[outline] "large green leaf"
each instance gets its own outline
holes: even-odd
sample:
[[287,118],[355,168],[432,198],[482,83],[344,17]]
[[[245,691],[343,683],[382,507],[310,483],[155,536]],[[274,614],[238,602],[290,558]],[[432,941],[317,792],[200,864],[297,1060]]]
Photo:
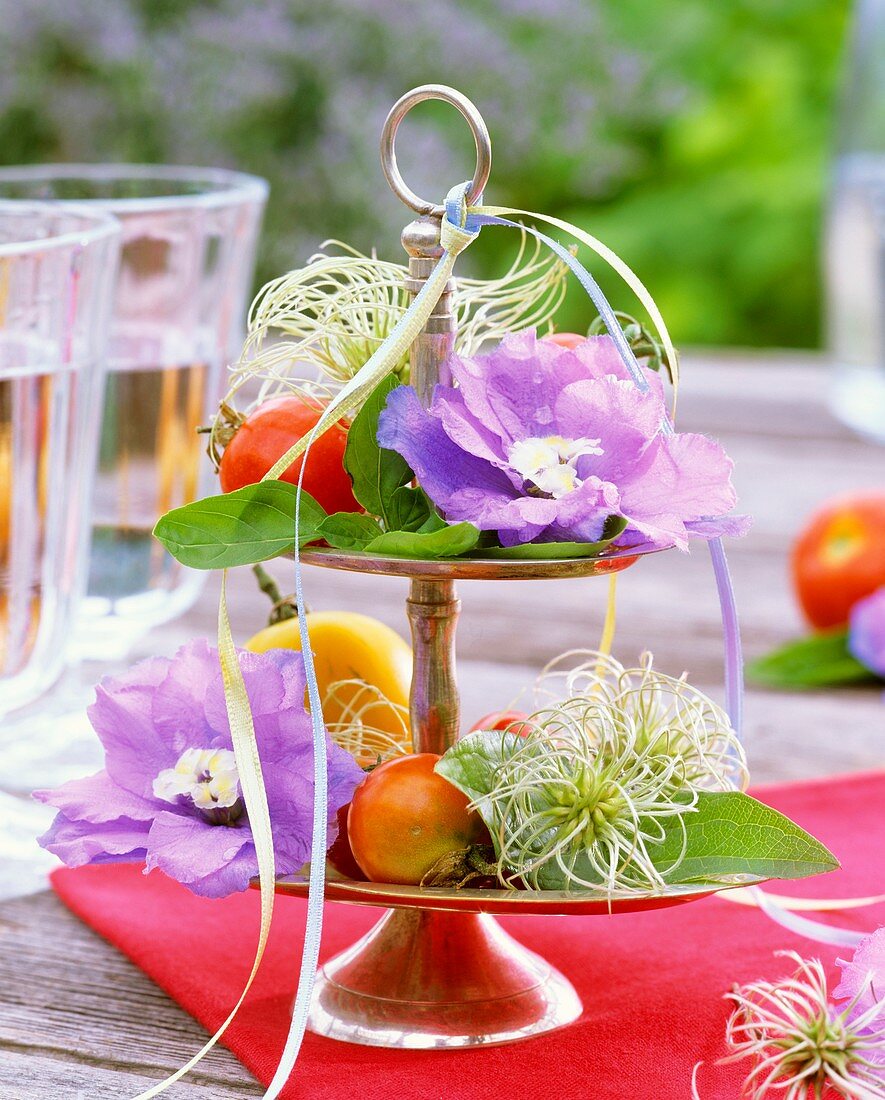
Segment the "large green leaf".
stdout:
[[[296,487],[286,482],[270,480],[245,487],[230,493],[206,498],[173,510],[160,517],[153,534],[180,563],[194,568],[208,570],[258,563],[293,549]],[[302,546],[319,538],[319,529],[326,516],[325,510],[307,493],[302,491],[300,511],[300,541]]]
[[414,476],[406,461],[396,452],[379,446],[377,436],[379,416],[386,403],[389,393],[400,384],[394,376],[388,376],[379,384],[366,401],[350,426],[343,464],[352,479],[354,495],[359,502],[370,514],[382,518],[389,529],[397,529],[390,512],[391,500],[397,489],[408,484]]
[[682,845],[681,829],[673,827],[668,829],[665,842],[651,851],[655,866],[674,882],[689,882],[727,874],[747,874],[768,878],[795,879],[830,871],[838,867],[838,861],[822,844],[784,815],[744,793],[730,792],[699,792],[696,809],[682,817],[686,832],[685,854],[671,872],[666,869],[677,862]]
[[366,545],[365,550],[369,553],[417,559],[432,559],[456,557],[469,551],[476,545],[480,534],[477,528],[468,523],[459,523],[428,531],[392,531],[382,534]]
[[816,634],[788,643],[768,654],[749,663],[746,670],[748,679],[762,686],[789,690],[814,688],[876,681],[875,675],[851,654],[848,647],[848,634],[845,629]]

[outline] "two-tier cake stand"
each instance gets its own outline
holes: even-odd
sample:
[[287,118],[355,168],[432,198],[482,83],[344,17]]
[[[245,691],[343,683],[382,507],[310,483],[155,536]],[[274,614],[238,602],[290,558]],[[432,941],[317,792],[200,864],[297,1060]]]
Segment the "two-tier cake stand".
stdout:
[[[419,1048],[480,1046],[521,1039],[566,1025],[578,1018],[583,1008],[571,983],[543,959],[521,945],[500,927],[494,916],[517,914],[574,915],[621,913],[683,904],[711,893],[688,887],[668,889],[667,893],[609,901],[603,892],[423,888],[334,878],[326,882],[326,900],[382,907],[389,910],[365,937],[319,969],[308,1027],[317,1033],[348,1042],[386,1047]],[[407,606],[414,657],[410,710],[414,751],[443,754],[459,736],[459,700],[455,670],[455,631],[460,607],[455,588],[456,580],[561,579],[613,574],[636,562],[636,551],[612,551],[593,558],[530,560],[484,558],[420,561],[327,549],[303,550],[304,563],[341,570],[410,578]],[[393,107],[382,131],[382,166],[393,192],[419,216],[404,229],[401,240],[409,257],[406,289],[415,296],[439,257],[442,208],[419,198],[406,186],[397,166],[393,142],[399,124],[413,105],[436,98],[456,106],[472,128],[478,163],[467,200],[481,196],[490,171],[491,149],[487,129],[474,104],[452,88],[430,85],[409,92]],[[454,346],[455,328],[449,284],[411,350],[411,381],[423,403],[429,403],[436,381],[449,382],[445,363]],[[278,881],[277,892],[305,896],[307,883],[291,878]]]

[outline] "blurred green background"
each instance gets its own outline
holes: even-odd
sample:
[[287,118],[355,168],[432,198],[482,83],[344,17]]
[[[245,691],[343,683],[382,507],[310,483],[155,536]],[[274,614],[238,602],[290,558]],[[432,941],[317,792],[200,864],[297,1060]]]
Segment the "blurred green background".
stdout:
[[[831,151],[833,104],[849,0],[443,0],[410,4],[397,0],[106,0],[0,1],[0,163],[119,160],[231,165],[267,176],[272,188],[259,271],[262,280],[300,263],[327,236],[396,257],[404,211],[387,191],[378,167],[377,138],[386,110],[405,89],[430,80],[454,84],[475,100],[490,123],[495,159],[487,200],[555,213],[578,223],[619,251],[654,292],[679,343],[815,346],[820,342],[819,236]],[[404,124],[401,162],[413,188],[435,199],[473,170],[469,140],[454,114],[428,104]],[[500,235],[467,254],[476,272],[502,263],[498,248],[514,243]],[[586,325],[585,305],[570,298],[565,325]],[[633,306],[610,279],[602,277],[617,306]]]

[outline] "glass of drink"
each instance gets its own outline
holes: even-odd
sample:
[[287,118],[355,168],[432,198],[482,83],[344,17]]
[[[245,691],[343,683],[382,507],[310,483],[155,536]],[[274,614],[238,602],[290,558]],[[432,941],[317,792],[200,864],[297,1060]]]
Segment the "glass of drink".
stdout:
[[225,170],[143,165],[68,165],[0,169],[0,199],[62,200],[112,213],[122,224],[122,255],[114,302],[93,515],[90,574],[77,640],[81,657],[108,660],[120,659],[143,632],[185,611],[199,595],[205,575],[180,567],[151,536],[152,528],[160,514],[211,492],[212,471],[197,429],[211,417],[221,395],[223,367],[237,354],[242,341],[246,304],[253,277],[255,251],[268,185],[259,178]]
[[848,52],[843,95],[839,116],[837,152],[826,229],[825,273],[827,293],[827,329],[829,349],[834,359],[832,402],[835,413],[856,432],[885,443],[885,0],[860,0],[856,10],[852,41]]
[[78,601],[85,586],[91,491],[100,423],[104,358],[121,230],[115,218],[99,210],[0,201],[0,717],[37,699],[63,671]]

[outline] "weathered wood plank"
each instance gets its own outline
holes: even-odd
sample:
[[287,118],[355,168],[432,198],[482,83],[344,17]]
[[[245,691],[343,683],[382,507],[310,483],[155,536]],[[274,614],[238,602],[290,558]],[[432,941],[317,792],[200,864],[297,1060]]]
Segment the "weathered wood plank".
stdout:
[[[72,915],[53,894],[47,892],[3,903],[0,913],[0,1096],[17,1095],[9,1091],[14,1085],[21,1088],[21,1097],[45,1097],[54,1094],[36,1069],[29,1078],[21,1075],[21,1059],[32,1050],[52,1079],[63,1079],[68,1060],[73,1070],[68,1094],[74,1100],[78,1080],[87,1088],[85,1096],[92,1100],[90,1067],[105,1067],[108,1087],[116,1086],[116,1097],[134,1095],[137,1085],[127,1078],[134,1071],[145,1086],[182,1066],[208,1038],[202,1028],[137,968]],[[218,1047],[211,1051],[188,1079],[193,1085],[193,1098],[261,1096],[261,1091],[250,1075],[226,1049]],[[114,1070],[126,1074],[115,1085]]]
[[[77,1059],[73,1054],[48,1054],[38,1049],[11,1049],[0,1046],[0,1086],[4,1100],[75,1100],[123,1100],[141,1093],[162,1079],[158,1074],[147,1075],[124,1063],[114,1066]],[[248,1097],[260,1097],[265,1092],[261,1087],[244,1083],[226,1084],[219,1080],[210,1079],[204,1084],[193,1083],[199,1075],[176,1084],[170,1094],[177,1100],[243,1100]]]

